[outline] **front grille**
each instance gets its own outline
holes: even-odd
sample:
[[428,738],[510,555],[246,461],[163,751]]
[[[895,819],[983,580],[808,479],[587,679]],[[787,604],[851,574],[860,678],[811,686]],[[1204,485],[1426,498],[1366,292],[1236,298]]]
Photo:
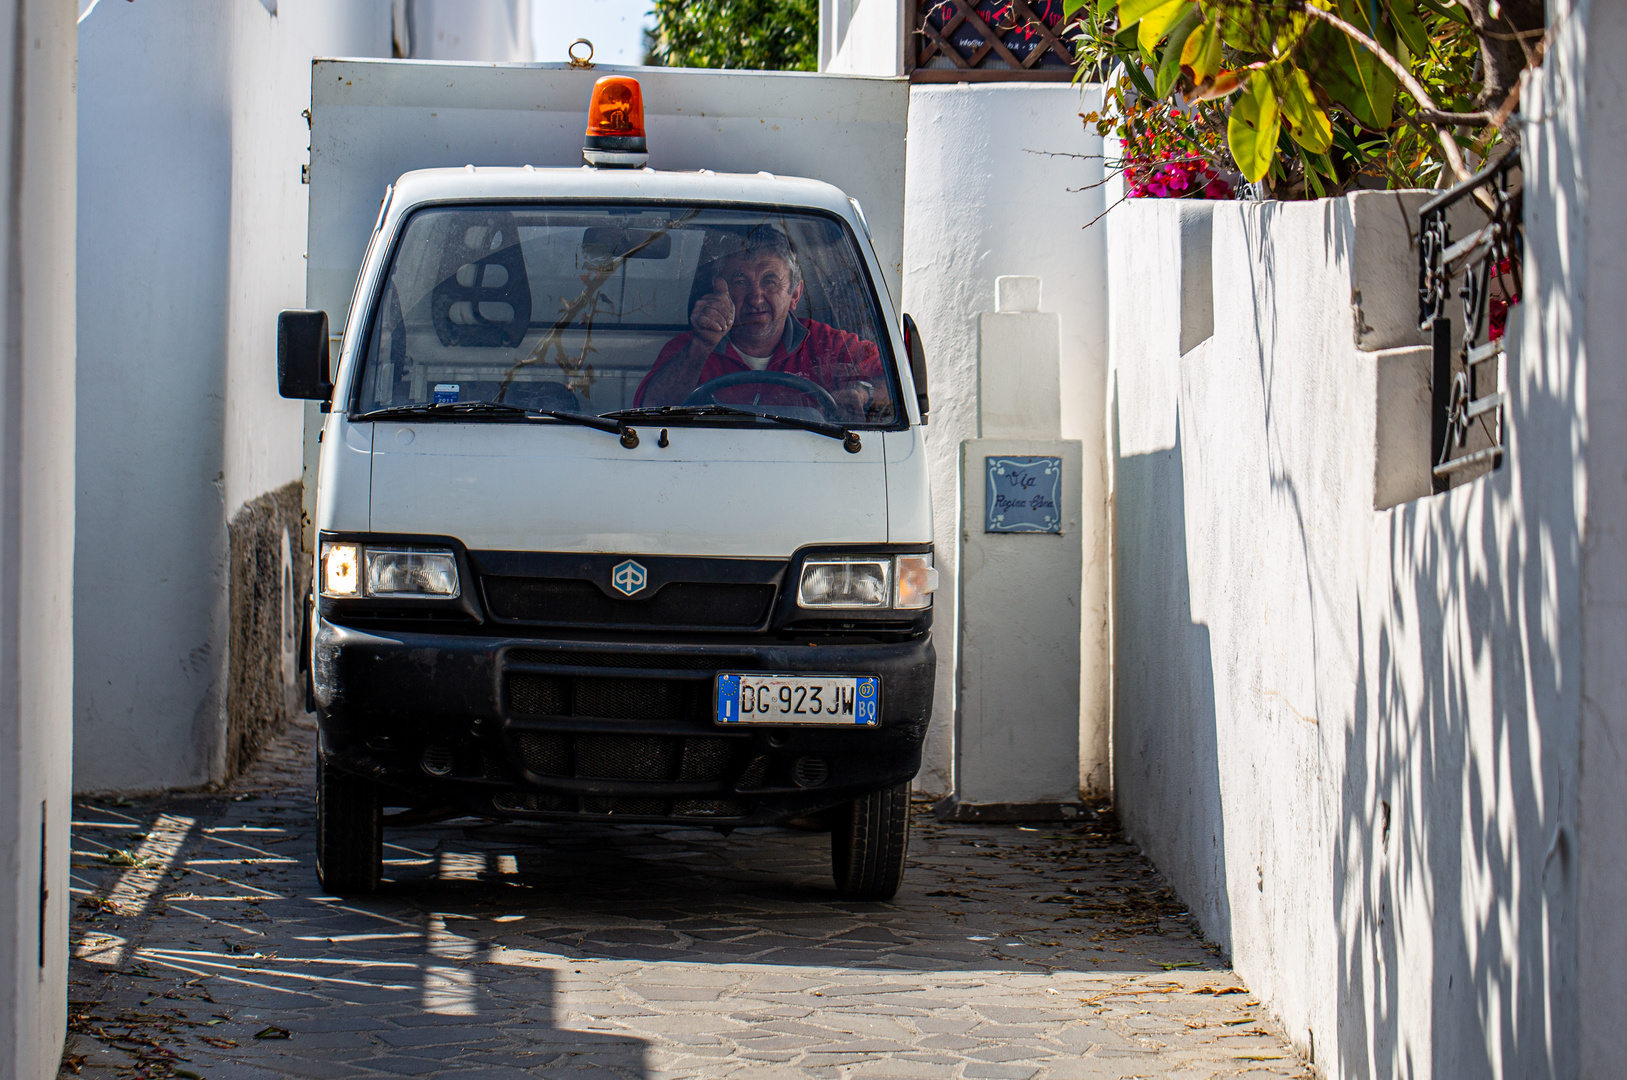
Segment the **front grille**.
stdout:
[[520,792],[504,792],[494,797],[493,804],[496,809],[506,811],[531,812],[556,812],[566,809],[566,797],[555,795]]
[[506,677],[509,709],[513,714],[540,716],[569,716],[632,720],[655,720],[682,719],[697,713],[710,698],[709,684],[677,680],[556,676],[512,671]]
[[737,656],[694,655],[659,653],[626,653],[517,649],[509,652],[506,657],[510,663],[562,666],[567,667],[601,667],[645,669],[712,671],[721,670],[754,670],[758,665],[755,659]]
[[572,737],[567,735],[541,734],[527,734],[519,737],[516,741],[521,760],[528,771],[542,775],[565,776],[572,775]]
[[767,777],[768,759],[764,757],[756,757],[748,765],[742,774],[736,785],[740,790],[748,790],[762,787]]
[[528,771],[538,775],[612,780],[714,782],[729,776],[735,755],[734,741],[725,737],[592,734],[523,733],[515,736],[516,751]]
[[741,816],[744,812],[742,804],[734,800],[718,799],[694,799],[690,800],[679,800],[674,803],[673,813],[678,816],[691,817],[703,817],[708,816],[731,817]]
[[591,797],[582,799],[583,811],[587,813],[650,816],[664,816],[667,812],[668,801],[657,798],[601,797]]
[[[721,783],[738,774],[761,773],[761,758],[742,769],[743,746],[726,737],[537,733],[521,733],[513,737],[514,750],[527,772],[543,777],[660,782]],[[660,796],[585,796],[507,792],[494,797],[493,806],[500,811],[522,813],[573,813],[652,817],[740,817],[748,811],[744,803],[730,798],[690,797],[671,799]]]
[[609,596],[592,581],[574,578],[516,577],[487,576],[484,580],[485,599],[492,614],[498,619],[544,625],[596,627],[746,629],[756,628],[766,621],[775,593],[775,585],[726,582],[671,582],[656,589],[651,595],[620,598]]
[[575,769],[578,776],[588,778],[660,781],[674,778],[681,749],[676,739],[657,736],[583,735],[576,739]]
[[567,710],[569,681],[561,678],[532,675],[510,675],[507,680],[510,710],[517,713],[531,715],[565,715]]
[[642,679],[581,678],[573,680],[572,715],[635,720],[658,720],[684,717],[696,686],[692,684],[668,680]]

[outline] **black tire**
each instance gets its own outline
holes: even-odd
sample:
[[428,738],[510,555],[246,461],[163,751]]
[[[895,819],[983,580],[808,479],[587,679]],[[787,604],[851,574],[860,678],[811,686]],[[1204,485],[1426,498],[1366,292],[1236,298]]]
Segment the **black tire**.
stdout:
[[368,780],[326,767],[319,751],[317,763],[317,873],[324,890],[340,895],[372,893],[379,887],[382,868],[382,807],[376,786]]
[[910,823],[910,785],[905,783],[860,797],[831,815],[831,850],[833,875],[838,893],[846,900],[883,901],[891,899],[901,886],[906,858]]

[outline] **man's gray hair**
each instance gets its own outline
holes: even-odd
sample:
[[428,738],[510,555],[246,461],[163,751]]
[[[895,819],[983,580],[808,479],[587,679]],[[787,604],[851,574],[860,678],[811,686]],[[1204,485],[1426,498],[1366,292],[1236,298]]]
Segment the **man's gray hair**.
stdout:
[[802,274],[799,263],[788,238],[783,232],[774,226],[765,224],[757,226],[745,237],[743,253],[748,255],[771,254],[781,258],[788,266],[790,273],[789,288],[794,289],[802,280]]

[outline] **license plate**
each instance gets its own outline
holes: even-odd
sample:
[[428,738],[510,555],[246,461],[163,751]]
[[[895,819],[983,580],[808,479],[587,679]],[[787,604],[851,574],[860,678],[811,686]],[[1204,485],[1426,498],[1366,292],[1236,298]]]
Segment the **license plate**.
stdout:
[[716,721],[720,724],[748,723],[857,726],[875,726],[879,720],[880,679],[874,676],[808,676],[720,673],[717,680]]

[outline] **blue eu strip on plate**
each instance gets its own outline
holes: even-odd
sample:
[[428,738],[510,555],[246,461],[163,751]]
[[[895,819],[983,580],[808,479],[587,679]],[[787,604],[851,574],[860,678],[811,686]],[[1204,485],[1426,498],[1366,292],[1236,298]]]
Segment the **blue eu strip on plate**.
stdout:
[[876,726],[879,721],[880,679],[875,676],[845,676],[720,673],[717,682],[715,719],[718,724],[772,724],[783,725]]

